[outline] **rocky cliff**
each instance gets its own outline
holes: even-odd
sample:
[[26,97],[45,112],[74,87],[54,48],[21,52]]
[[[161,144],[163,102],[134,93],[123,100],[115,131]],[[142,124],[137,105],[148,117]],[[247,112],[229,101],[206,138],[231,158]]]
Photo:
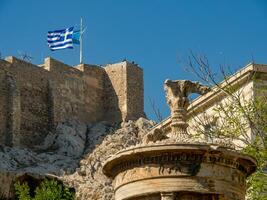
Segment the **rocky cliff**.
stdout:
[[139,144],[144,135],[154,124],[152,121],[141,118],[136,121],[131,121],[120,123],[111,123],[105,122],[86,124],[76,121],[69,121],[57,125],[55,131],[48,134],[41,146],[37,146],[32,149],[11,148],[4,146],[0,146],[0,156],[1,160],[0,165],[0,192],[9,198],[14,196],[13,186],[14,182],[22,177],[29,176],[35,179],[46,177],[54,177],[60,180],[67,186],[75,189],[76,193],[76,199],[81,200],[93,199],[96,200],[109,200],[113,199],[113,195],[112,182],[102,172],[102,165],[106,159],[120,150],[129,146]]

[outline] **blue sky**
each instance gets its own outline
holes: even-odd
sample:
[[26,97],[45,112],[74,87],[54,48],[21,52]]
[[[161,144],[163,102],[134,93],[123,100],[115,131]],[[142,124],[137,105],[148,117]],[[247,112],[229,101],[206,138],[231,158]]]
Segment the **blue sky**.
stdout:
[[50,56],[62,61],[70,65],[76,65],[79,61],[79,48],[72,50],[64,50],[52,52],[48,49],[46,42],[46,34],[48,30],[59,29],[72,26],[78,26],[81,15],[87,28],[84,38],[84,57],[85,63],[96,64],[104,64],[118,62],[124,59],[137,62],[144,70],[145,98],[145,111],[149,118],[155,119],[148,99],[152,98],[164,117],[169,116],[169,110],[166,104],[163,88],[164,79],[197,79],[184,70],[184,66],[179,60],[188,56],[190,50],[207,56],[215,71],[218,70],[220,64],[226,64],[235,69],[244,66],[253,59],[258,63],[267,63],[267,1],[261,0],[156,0],[47,0],[0,0],[0,51],[3,57],[13,55],[18,57],[20,52],[26,52],[33,57],[32,62],[36,64],[43,63],[44,58]]

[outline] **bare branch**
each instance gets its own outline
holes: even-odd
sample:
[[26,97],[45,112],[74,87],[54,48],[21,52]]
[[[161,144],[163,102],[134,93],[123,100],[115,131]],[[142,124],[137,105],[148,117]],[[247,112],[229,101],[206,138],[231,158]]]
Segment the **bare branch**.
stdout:
[[149,103],[151,107],[153,112],[155,115],[158,122],[161,122],[163,119],[162,115],[159,109],[156,105],[154,100],[150,97],[149,98]]
[[[237,86],[230,82],[230,77],[233,73],[232,69],[228,66],[220,65],[220,75],[214,73],[206,56],[198,55],[191,51],[190,51],[186,65],[187,71],[191,72],[200,80],[209,86],[213,86],[213,90],[222,92],[227,100],[228,101],[222,99],[223,104],[219,104],[215,105],[216,113],[220,119],[213,129],[208,132],[204,127],[209,127],[212,122],[209,117],[202,113],[200,118],[200,113],[192,113],[192,117],[193,121],[196,125],[194,127],[197,132],[201,132],[209,137],[214,136],[224,138],[230,138],[241,141],[247,145],[252,145],[252,139],[247,130],[252,130],[253,135],[260,138],[264,147],[267,138],[266,133],[267,129],[266,125],[267,117],[267,94],[261,100],[264,106],[259,106],[255,99],[247,101],[244,92],[245,87],[239,87],[239,82]],[[242,81],[242,84],[246,85],[257,76],[255,72]],[[218,81],[223,79],[223,84]]]

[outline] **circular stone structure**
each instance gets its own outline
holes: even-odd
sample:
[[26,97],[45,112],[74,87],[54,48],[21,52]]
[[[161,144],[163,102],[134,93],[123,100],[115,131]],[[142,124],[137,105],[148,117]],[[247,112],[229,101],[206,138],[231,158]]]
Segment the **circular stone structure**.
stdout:
[[104,174],[114,179],[113,184],[115,192],[115,200],[195,200],[241,200],[245,199],[246,185],[246,177],[256,170],[256,162],[253,158],[230,149],[214,145],[206,144],[149,144],[145,146],[138,146],[124,150],[119,152],[105,162],[103,169]]

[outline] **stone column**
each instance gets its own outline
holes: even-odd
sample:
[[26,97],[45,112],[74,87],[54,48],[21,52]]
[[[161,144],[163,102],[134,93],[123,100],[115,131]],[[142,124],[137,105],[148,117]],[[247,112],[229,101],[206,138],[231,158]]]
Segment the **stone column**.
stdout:
[[175,193],[173,192],[165,192],[161,193],[161,200],[175,200]]
[[187,118],[187,109],[189,105],[189,101],[188,99],[183,97],[176,100],[176,104],[180,105],[184,105],[176,109],[173,109],[171,112],[171,120],[172,120],[170,125],[172,130],[172,134],[174,138],[178,139],[182,139],[187,137],[188,133],[187,132],[188,123],[186,122]]

